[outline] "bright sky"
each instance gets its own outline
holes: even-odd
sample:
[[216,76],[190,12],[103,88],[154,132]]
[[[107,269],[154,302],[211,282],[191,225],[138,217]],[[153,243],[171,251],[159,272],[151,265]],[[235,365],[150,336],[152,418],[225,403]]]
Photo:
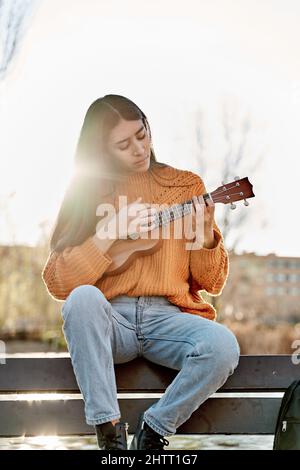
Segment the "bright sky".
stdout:
[[[236,119],[233,123],[234,145],[238,143],[237,129],[246,113],[250,116],[252,126],[243,165],[233,171],[232,175],[247,176],[253,184],[256,197],[246,209],[241,202],[231,214],[233,222],[241,211],[249,211],[248,225],[243,228],[239,249],[264,254],[274,252],[280,255],[299,256],[299,225],[296,206],[300,163],[300,27],[300,2],[296,0],[180,0],[154,0],[150,2],[135,0],[43,0],[35,13],[12,68],[4,83],[0,83],[0,156],[0,243],[17,243],[36,244],[41,233],[40,223],[47,220],[50,228],[54,221],[73,168],[74,150],[85,113],[91,102],[107,93],[117,93],[127,96],[138,104],[148,117],[152,131],[155,152],[159,160],[180,168],[199,172],[195,128],[197,116],[202,115],[205,144],[204,156],[208,161],[205,182],[209,191],[219,186],[222,178],[221,167],[227,150],[222,131],[222,105],[226,102]],[[216,205],[216,220],[221,217],[222,206]],[[256,160],[263,161],[258,169],[254,168]],[[232,230],[231,237],[235,239],[236,231]]]

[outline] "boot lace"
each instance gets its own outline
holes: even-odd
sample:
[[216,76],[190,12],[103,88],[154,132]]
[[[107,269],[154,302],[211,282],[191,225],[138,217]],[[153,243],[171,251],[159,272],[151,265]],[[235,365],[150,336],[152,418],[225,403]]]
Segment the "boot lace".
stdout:
[[122,450],[124,449],[124,445],[122,433],[121,429],[115,428],[115,433],[104,434],[101,430],[101,428],[97,433],[97,435],[98,443],[100,447],[105,449],[106,450]]
[[168,446],[169,445],[169,441],[165,438],[157,433],[156,433],[149,431],[145,434],[144,441],[144,446],[148,449],[157,449],[159,450],[164,448],[164,446]]

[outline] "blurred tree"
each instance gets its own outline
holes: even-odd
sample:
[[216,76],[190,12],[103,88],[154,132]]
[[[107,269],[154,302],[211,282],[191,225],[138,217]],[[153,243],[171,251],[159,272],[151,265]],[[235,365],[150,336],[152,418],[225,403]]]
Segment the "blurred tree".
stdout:
[[[224,154],[220,171],[220,181],[227,183],[233,180],[234,176],[238,175],[243,178],[245,170],[251,182],[253,175],[258,173],[263,160],[262,151],[254,157],[248,158],[247,148],[251,133],[255,133],[255,129],[249,115],[242,117],[234,115],[233,108],[233,103],[228,102],[224,102],[222,108],[222,126],[224,141]],[[229,204],[223,206],[222,214],[217,224],[220,226],[226,247],[234,252],[243,237],[243,229],[250,214],[249,210],[241,210],[234,214],[233,218],[231,214],[232,210]],[[205,125],[204,120],[203,113],[200,109],[197,113],[195,129],[197,150],[196,154],[197,158],[197,168],[201,176],[205,181],[211,161],[209,153],[207,150]],[[210,300],[213,305],[219,310],[221,305],[221,298],[212,296]],[[229,236],[233,233],[237,233],[235,239],[229,240]],[[266,221],[263,219],[262,224],[266,225]],[[243,174],[240,174],[241,169]]]
[[19,47],[23,36],[28,25],[28,21],[31,17],[35,6],[41,3],[41,0],[0,0],[0,51],[1,55],[0,62],[0,80],[4,78],[8,70],[9,66]]

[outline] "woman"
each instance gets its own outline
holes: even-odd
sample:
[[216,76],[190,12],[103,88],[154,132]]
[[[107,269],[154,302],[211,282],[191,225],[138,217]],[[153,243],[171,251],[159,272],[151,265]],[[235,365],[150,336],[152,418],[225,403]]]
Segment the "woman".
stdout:
[[[206,191],[202,180],[197,174],[157,162],[151,140],[151,132],[147,118],[137,105],[123,96],[110,94],[96,100],[87,111],[81,131],[75,155],[76,170],[64,198],[51,239],[51,251],[42,274],[49,293],[56,299],[65,301],[62,308],[63,328],[76,378],[84,399],[86,424],[94,425],[100,449],[127,449],[127,426],[121,420],[113,364],[125,363],[141,355],[151,361],[180,371],[160,399],[141,415],[130,449],[162,449],[169,443],[165,437],[173,434],[209,396],[222,386],[233,372],[239,361],[239,346],[233,332],[217,322],[215,309],[201,298],[200,289],[216,296],[221,293],[228,274],[228,255],[224,247],[222,236],[214,220],[214,204],[210,202],[206,205],[202,196]],[[203,244],[199,249],[186,249],[185,237],[175,238],[173,233],[164,239],[159,250],[147,256],[139,257],[124,271],[112,276],[104,274],[112,262],[109,250],[117,240],[133,236],[128,226],[135,222],[133,234],[149,234],[155,227],[154,222],[157,211],[150,205],[157,204],[173,205],[181,203],[193,199],[193,217],[202,214]],[[126,209],[133,208],[136,215],[126,216],[128,224],[122,230],[119,221],[121,201],[126,196]],[[99,220],[97,209],[102,204],[111,204],[117,210],[112,216]],[[108,228],[110,221],[115,221],[116,234],[107,238],[99,236],[98,228]]]

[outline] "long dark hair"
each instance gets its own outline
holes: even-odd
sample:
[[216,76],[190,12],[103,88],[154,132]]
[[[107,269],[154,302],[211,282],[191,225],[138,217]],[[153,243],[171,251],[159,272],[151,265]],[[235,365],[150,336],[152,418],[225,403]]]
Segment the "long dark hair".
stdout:
[[[107,157],[105,137],[111,129],[117,125],[121,118],[132,121],[141,119],[151,139],[151,130],[146,116],[136,104],[122,95],[109,94],[94,101],[87,110],[81,130],[75,153],[75,170],[64,196],[51,237],[50,244],[51,251],[61,252],[67,247],[76,246],[84,242],[87,238],[95,233],[97,222],[96,208],[100,203],[102,197],[113,192],[115,183],[122,177],[111,158]],[[151,143],[150,165],[165,165],[157,161]]]

